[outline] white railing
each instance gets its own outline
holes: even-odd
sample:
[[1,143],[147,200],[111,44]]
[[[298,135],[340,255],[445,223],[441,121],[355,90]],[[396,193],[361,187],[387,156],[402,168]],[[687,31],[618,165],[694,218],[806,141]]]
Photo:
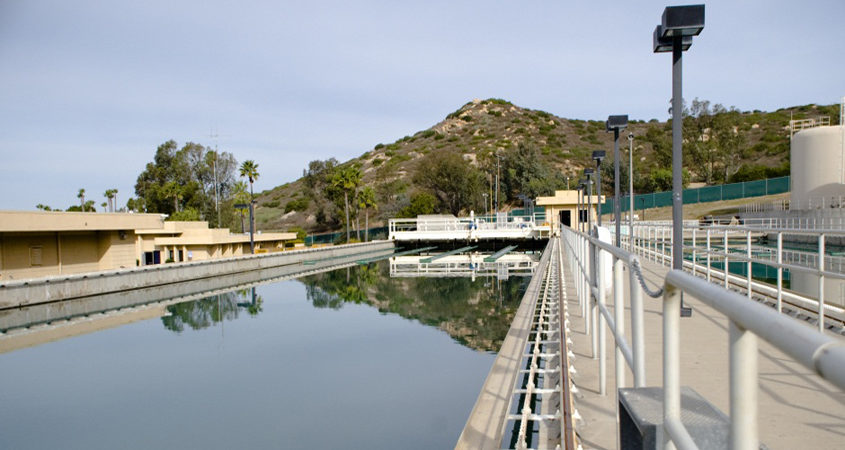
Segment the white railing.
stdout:
[[[663,297],[663,428],[661,448],[696,449],[696,445],[681,420],[680,383],[680,348],[679,325],[681,313],[681,292],[686,292],[725,315],[730,320],[730,449],[759,449],[757,429],[757,336],[762,338],[826,380],[845,391],[845,341],[812,329],[772,309],[709,281],[713,271],[708,267],[706,279],[677,270],[669,272],[664,280]],[[634,387],[644,387],[645,377],[642,292],[646,286],[641,277],[637,255],[612,246],[607,242],[564,227],[561,233],[567,245],[567,257],[576,279],[576,287],[587,334],[592,334],[592,353],[599,358],[599,392],[606,396],[606,378],[603,318],[613,335],[616,348],[617,388],[624,386],[624,362],[634,371]],[[629,266],[628,287],[631,297],[632,346],[624,338],[624,310],[622,270],[623,263]],[[604,306],[608,287],[605,259],[614,257],[613,272],[614,318]],[[635,232],[635,241],[644,241],[647,246],[627,246],[651,258],[658,258],[651,241],[645,241]],[[657,232],[640,225],[645,235],[656,236]],[[689,262],[694,273],[699,267]],[[660,293],[646,292],[654,298]]]
[[747,301],[743,296],[684,272],[675,269],[666,275],[663,309],[663,320],[664,440],[673,443],[683,450],[697,448],[681,420],[680,384],[680,323],[681,293],[686,292],[725,315],[730,321],[729,368],[730,415],[730,449],[755,449],[760,448],[757,427],[758,415],[757,406],[758,374],[757,367],[758,337],[771,344],[805,367],[845,391],[845,342],[808,328],[756,302]]
[[[625,364],[632,371],[634,378],[634,387],[645,387],[645,353],[643,321],[642,289],[637,277],[639,260],[637,256],[614,246],[607,242],[591,237],[567,227],[562,227],[562,237],[567,246],[570,268],[575,275],[577,292],[587,335],[592,333],[592,356],[599,359],[599,390],[602,395],[606,394],[605,322],[610,330],[614,340],[616,359],[616,387],[623,387],[625,383]],[[631,300],[631,318],[632,344],[627,341],[625,335],[623,266],[628,266],[629,270],[628,286]],[[614,316],[606,309],[606,295],[612,285]],[[607,267],[612,257],[612,280],[608,278]]]
[[[693,275],[699,276],[709,281],[719,279],[724,287],[744,289],[748,298],[757,295],[773,299],[777,312],[783,312],[784,301],[804,311],[826,319],[817,321],[819,330],[823,330],[828,322],[840,327],[845,323],[845,299],[834,299],[835,304],[826,304],[824,284],[826,280],[845,280],[845,257],[825,253],[827,239],[833,237],[845,240],[845,231],[831,230],[815,230],[769,227],[763,218],[751,224],[741,226],[719,225],[706,226],[685,223],[683,252],[691,258],[684,261],[684,267]],[[641,223],[635,223],[632,241],[626,227],[623,242],[627,249],[663,265],[671,266],[672,256],[672,225]],[[785,289],[783,285],[784,270],[812,275],[818,278],[819,295],[814,297],[807,294]],[[816,245],[816,251],[783,249],[784,236],[802,236]],[[774,284],[753,280],[753,263],[773,268],[776,272]],[[744,276],[725,274],[725,270],[732,263],[741,262],[746,264]],[[775,247],[759,246],[754,241],[762,235],[774,236]]]

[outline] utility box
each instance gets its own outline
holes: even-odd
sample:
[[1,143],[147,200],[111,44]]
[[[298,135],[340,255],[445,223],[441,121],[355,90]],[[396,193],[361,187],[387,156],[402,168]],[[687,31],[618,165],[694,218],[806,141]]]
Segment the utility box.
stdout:
[[[644,388],[618,388],[619,408],[619,426],[620,448],[624,450],[658,449],[662,440],[663,428],[663,389],[659,387],[648,387]],[[681,420],[699,449],[722,449],[729,448],[729,440],[730,422],[727,416],[692,389],[685,386],[681,388]],[[762,449],[767,448],[761,444]]]

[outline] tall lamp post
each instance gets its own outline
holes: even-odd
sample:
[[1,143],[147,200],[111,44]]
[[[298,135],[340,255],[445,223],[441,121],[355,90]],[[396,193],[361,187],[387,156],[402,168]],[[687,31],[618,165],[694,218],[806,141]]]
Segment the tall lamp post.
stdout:
[[591,227],[592,204],[592,177],[594,170],[590,168],[584,169],[584,173],[586,177],[587,191],[588,189],[587,197],[588,201],[587,218],[587,233],[591,235],[592,225]]
[[[674,270],[683,270],[682,188],[682,110],[683,106],[682,87],[682,52],[687,50],[691,46],[693,36],[699,35],[704,28],[705,18],[705,4],[667,7],[663,11],[661,24],[657,25],[653,33],[653,49],[654,53],[672,52],[672,129],[673,217],[672,265]],[[683,307],[683,296],[682,299],[681,316],[691,316],[691,309]]]
[[592,152],[592,157],[596,162],[596,168],[595,172],[596,176],[597,204],[597,225],[601,226],[602,222],[601,211],[601,169],[600,165],[602,160],[605,158],[606,154],[605,150],[597,150]]
[[633,184],[633,141],[634,137],[633,133],[629,133],[627,138],[629,142],[629,231],[628,229],[630,249],[633,252],[634,235],[633,230],[634,201]]
[[614,135],[614,210],[615,232],[615,243],[617,247],[621,247],[621,207],[620,168],[619,137],[620,131],[626,128],[628,123],[628,115],[611,115],[606,122],[606,131],[613,131]]
[[581,217],[581,211],[582,209],[581,204],[582,198],[581,193],[582,195],[583,184],[579,182],[576,186],[577,195],[576,208],[576,230],[581,231],[582,228],[581,223],[582,222]]

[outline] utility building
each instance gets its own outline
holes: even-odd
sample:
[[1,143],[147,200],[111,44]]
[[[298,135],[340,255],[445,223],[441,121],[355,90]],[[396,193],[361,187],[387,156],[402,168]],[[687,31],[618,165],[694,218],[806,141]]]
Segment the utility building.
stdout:
[[[110,270],[170,262],[182,262],[230,257],[249,254],[249,236],[245,234],[231,234],[227,229],[208,229],[208,222],[167,222],[164,215],[156,214],[0,211],[0,280],[22,279]],[[259,233],[255,235],[256,254],[282,250],[286,242],[296,239],[295,233]]]
[[588,222],[587,212],[589,208],[588,202],[592,200],[592,208],[590,218],[592,222],[596,221],[599,200],[604,201],[604,196],[600,198],[594,194],[590,200],[588,195],[583,195],[580,211],[578,211],[579,199],[579,191],[575,190],[560,190],[555,192],[555,196],[537,197],[536,205],[545,207],[546,219],[552,230],[556,230],[560,224],[578,229],[579,224]]

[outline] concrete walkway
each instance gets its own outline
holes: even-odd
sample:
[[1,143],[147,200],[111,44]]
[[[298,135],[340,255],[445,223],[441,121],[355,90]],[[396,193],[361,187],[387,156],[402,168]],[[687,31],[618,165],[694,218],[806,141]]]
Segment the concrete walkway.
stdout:
[[[845,449],[845,394],[764,341],[759,340],[759,358],[758,425],[761,442],[771,449]],[[724,413],[729,414],[728,320],[718,312],[687,295],[684,302],[693,309],[693,317],[681,319],[681,384],[691,387]],[[576,406],[584,421],[577,428],[583,448],[617,448],[616,395],[613,339],[607,331],[607,396],[599,396],[598,359],[592,359],[590,337],[586,333],[571,275],[567,272],[573,343],[577,373],[574,378],[577,387]],[[662,381],[662,300],[643,295],[645,308],[646,376],[648,386],[660,386]],[[662,286],[664,275],[669,269],[643,260],[644,274],[652,287]],[[625,274],[626,322],[625,328],[630,342],[630,312],[627,289],[628,274]],[[625,388],[633,385],[633,375],[627,370]],[[612,311],[612,296],[608,296],[608,308]]]

